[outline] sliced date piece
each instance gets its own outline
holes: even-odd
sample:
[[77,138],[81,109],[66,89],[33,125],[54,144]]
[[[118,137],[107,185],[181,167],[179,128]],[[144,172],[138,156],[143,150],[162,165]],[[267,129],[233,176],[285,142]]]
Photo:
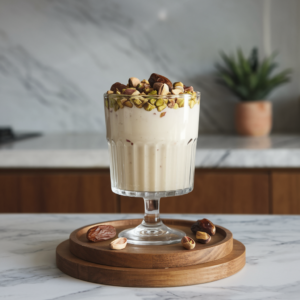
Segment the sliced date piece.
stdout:
[[116,236],[116,230],[113,226],[109,225],[98,225],[93,227],[88,230],[86,236],[89,241],[94,242],[104,241],[112,238]]
[[197,230],[198,231],[202,231],[202,229],[197,222],[195,223],[191,226],[191,231],[196,235]]
[[199,220],[191,226],[191,231],[195,234],[199,231],[205,232],[212,236],[215,235],[216,231],[216,228],[214,224],[209,220],[204,218],[205,219]]
[[169,90],[171,91],[173,87],[172,82],[167,78],[161,75],[154,73],[152,73],[148,81],[149,81],[150,86],[153,87],[154,83],[157,82],[164,83],[168,85],[169,86]]

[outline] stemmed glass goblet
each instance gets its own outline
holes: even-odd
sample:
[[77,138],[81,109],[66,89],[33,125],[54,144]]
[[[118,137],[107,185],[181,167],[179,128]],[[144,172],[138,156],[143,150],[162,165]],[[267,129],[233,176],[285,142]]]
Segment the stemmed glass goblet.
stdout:
[[178,243],[186,234],[182,231],[165,226],[160,218],[160,198],[187,194],[193,190],[195,165],[195,156],[198,133],[200,106],[200,92],[192,94],[169,95],[163,96],[151,95],[135,96],[111,94],[104,94],[106,126],[110,157],[111,188],[114,193],[124,196],[143,197],[145,206],[144,218],[141,224],[137,227],[124,230],[119,233],[119,237],[126,237],[131,244],[146,245],[160,245]]

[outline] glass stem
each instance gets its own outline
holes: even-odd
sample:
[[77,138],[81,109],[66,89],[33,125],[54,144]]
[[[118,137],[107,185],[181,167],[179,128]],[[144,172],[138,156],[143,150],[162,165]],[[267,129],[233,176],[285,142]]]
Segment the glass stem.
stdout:
[[162,224],[162,222],[160,218],[160,207],[159,209],[160,203],[160,198],[156,199],[150,199],[144,198],[145,211],[144,215],[144,219],[142,223],[143,226],[152,227],[158,226]]

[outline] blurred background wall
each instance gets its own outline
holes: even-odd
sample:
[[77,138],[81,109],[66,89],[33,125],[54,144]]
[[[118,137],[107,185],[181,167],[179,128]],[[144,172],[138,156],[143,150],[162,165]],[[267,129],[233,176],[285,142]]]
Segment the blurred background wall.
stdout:
[[274,132],[299,132],[300,60],[300,0],[193,0],[189,1],[161,0],[150,1],[130,0],[85,1],[81,0],[0,0],[0,126],[9,125],[18,130],[33,130],[46,132],[59,131],[105,131],[102,95],[116,81],[126,83],[129,77],[148,78],[151,72],[163,74],[173,81],[182,81],[202,92],[202,112],[200,126],[200,132],[230,133],[234,132],[233,119],[233,108],[237,99],[229,94],[226,90],[215,83],[215,73],[214,64],[219,58],[219,51],[232,52],[240,45],[244,51],[249,52],[253,46],[257,46],[261,53],[271,53],[274,49],[279,51],[278,60],[282,68],[290,67],[294,69],[292,82],[277,90],[270,97],[274,102]]

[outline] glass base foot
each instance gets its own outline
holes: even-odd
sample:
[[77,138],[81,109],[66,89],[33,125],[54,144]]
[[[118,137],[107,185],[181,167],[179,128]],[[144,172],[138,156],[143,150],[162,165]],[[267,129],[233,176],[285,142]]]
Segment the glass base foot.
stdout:
[[160,221],[159,224],[155,224],[155,226],[150,226],[142,224],[134,228],[127,229],[120,232],[118,236],[127,238],[128,243],[132,244],[143,245],[162,245],[180,243],[182,238],[187,234],[180,230],[173,229],[165,225]]

